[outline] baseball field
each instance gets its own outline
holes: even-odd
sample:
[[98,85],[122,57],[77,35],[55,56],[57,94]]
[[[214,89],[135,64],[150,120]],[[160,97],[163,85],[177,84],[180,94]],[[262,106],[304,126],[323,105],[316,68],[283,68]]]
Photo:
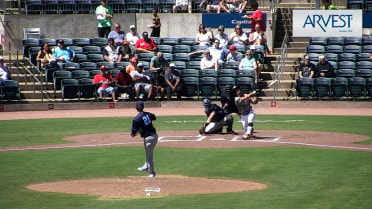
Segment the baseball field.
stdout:
[[[1,113],[0,130],[0,208],[42,209],[125,208],[264,208],[320,208],[371,208],[372,202],[372,116],[370,109],[355,111],[349,109],[333,114],[328,109],[324,115],[316,113],[310,115],[306,108],[300,108],[294,115],[285,111],[279,114],[271,114],[270,110],[258,109],[254,125],[255,133],[259,138],[252,140],[241,140],[239,135],[220,135],[200,136],[197,130],[205,119],[202,109],[178,110],[145,107],[145,111],[150,111],[158,116],[154,124],[158,131],[160,140],[154,154],[154,160],[157,176],[153,179],[148,179],[146,173],[137,171],[137,167],[142,166],[144,161],[143,141],[139,136],[132,138],[129,133],[132,119],[136,114],[134,109],[78,111],[40,111]],[[239,132],[242,130],[239,118],[235,114],[234,129]]]

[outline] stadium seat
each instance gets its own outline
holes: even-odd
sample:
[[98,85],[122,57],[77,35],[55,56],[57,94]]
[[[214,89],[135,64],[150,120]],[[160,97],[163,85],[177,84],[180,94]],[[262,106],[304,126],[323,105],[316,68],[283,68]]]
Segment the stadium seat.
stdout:
[[324,37],[313,37],[309,38],[309,45],[323,45],[323,46],[327,45],[327,39]]
[[185,61],[172,61],[172,63],[174,63],[176,67],[176,69],[181,70],[188,68]]
[[98,70],[101,66],[105,66],[110,70],[114,69],[116,68],[116,64],[112,62],[103,61],[101,62],[97,62],[97,66]]
[[120,71],[119,69],[118,69],[112,69],[108,71],[111,75],[114,80],[116,76]]
[[366,95],[366,82],[365,78],[357,77],[352,77],[354,78],[349,78],[348,81],[349,95],[354,98],[361,97],[365,97]]
[[38,65],[38,62],[36,60],[37,55],[41,48],[40,46],[37,46],[33,47],[29,47],[28,50],[28,55],[32,63],[36,66]]
[[195,54],[191,54],[193,55],[189,56],[189,60],[192,61],[201,61],[201,60],[204,56],[204,54],[202,53],[197,53]]
[[252,91],[254,87],[254,78],[248,77],[237,77],[235,80],[235,85],[239,86],[242,92],[242,93],[247,94],[251,92],[252,92]]
[[352,70],[356,69],[355,64],[355,62],[351,61],[340,61],[338,62],[337,63],[337,68],[338,70],[343,69],[354,69]]
[[348,95],[348,82],[347,78],[340,77],[336,77],[331,80],[332,94],[333,97],[339,97],[337,98],[343,97],[347,97]]
[[181,72],[181,76],[184,77],[195,77],[199,78],[199,74],[200,70],[194,69],[183,69]]
[[129,62],[117,62],[116,64],[116,68],[124,68],[122,67],[126,68],[126,66],[127,66],[131,63]]
[[355,71],[352,69],[338,69],[340,70],[335,70],[337,78],[338,77],[350,78],[355,76]]
[[[309,56],[310,61],[314,61],[318,62],[319,60],[319,56],[322,54],[316,53],[310,53],[306,55]],[[327,61],[328,60],[326,56],[326,54],[323,55],[326,57]],[[335,55],[336,55],[337,58],[337,54],[332,54]],[[333,53],[329,53],[327,54],[331,54]]]
[[79,80],[71,78],[73,79],[63,79],[61,82],[62,102],[66,98],[72,99],[76,98],[79,98],[79,88],[78,81]]
[[43,13],[46,14],[57,14],[59,13],[58,0],[42,0],[43,6]]
[[359,61],[357,62],[356,63],[356,68],[359,69],[372,69],[372,62],[368,61]]
[[[372,45],[372,36],[364,36],[366,37],[362,37],[362,45]],[[372,4],[372,1],[371,2]]]
[[81,63],[80,64],[80,69],[83,70],[89,71],[93,70],[97,70],[97,64],[93,62],[83,62]]
[[199,75],[200,79],[202,77],[212,77],[216,78],[218,76],[218,72],[214,69],[202,69],[204,70],[200,70]]
[[199,99],[199,78],[197,77],[182,77],[182,81],[184,85],[184,87],[183,96],[190,97],[198,96]]
[[71,79],[72,77],[72,73],[70,71],[60,70],[59,71],[55,71],[53,74],[53,79],[54,93],[54,97],[56,97],[56,90],[61,90],[61,81],[64,79]]
[[173,53],[190,53],[191,51],[191,49],[189,45],[182,45],[178,44],[174,46],[173,49]]
[[345,37],[344,39],[344,43],[345,47],[347,45],[361,45],[362,43],[362,38],[358,37]]
[[239,66],[239,62],[233,62],[235,61],[231,62],[225,62],[223,68],[228,68],[238,70]]
[[213,97],[213,96],[217,97],[218,93],[217,92],[217,79],[214,77],[200,77],[199,80],[200,96],[207,97]]
[[296,81],[296,95],[300,97],[306,98],[311,97],[314,95],[314,79],[310,78],[298,78]]
[[72,45],[74,46],[70,46],[68,47],[76,53],[74,54],[83,54],[83,48],[79,46],[76,46]]
[[237,70],[237,72],[236,76],[239,77],[249,77],[254,79],[255,78],[255,74],[256,74],[255,70]]
[[194,37],[181,37],[183,38],[179,38],[179,43],[177,44],[183,45],[187,45],[192,46],[196,44],[195,39]]
[[76,70],[80,70],[80,63],[74,62],[66,62],[64,65],[63,70],[72,71]]
[[173,53],[173,46],[169,45],[157,45],[157,47],[160,52],[167,53]]
[[26,14],[42,14],[43,12],[43,5],[42,0],[25,0],[25,10]]
[[372,97],[372,78],[366,78],[366,87],[367,95],[370,97]]
[[66,46],[70,46],[73,45],[73,39],[71,38],[58,38],[55,40],[63,40],[64,41],[64,45]]
[[83,78],[78,80],[79,88],[79,99],[82,98],[95,98],[96,96],[96,85],[92,83],[92,79],[90,78]]
[[1,100],[20,100],[21,98],[21,89],[18,82],[14,80],[5,80],[7,81],[2,81],[0,84],[0,96]]
[[97,62],[95,63],[99,62],[103,62],[104,60],[104,58],[102,54],[88,54],[87,56],[89,61],[92,62]]
[[137,57],[139,61],[143,61],[150,62],[152,58],[153,57],[157,55],[153,53],[139,53],[135,55],[137,56],[135,57]]
[[86,78],[90,78],[90,74],[89,71],[85,70],[74,70],[76,71],[72,71],[72,78],[77,79]]
[[325,48],[325,52],[328,53],[333,53],[340,54],[344,52],[343,47],[344,46],[338,45],[327,45]]
[[89,46],[85,46],[81,47],[83,48],[83,53],[86,54],[98,54],[102,53],[102,51],[101,47],[97,46],[92,46],[93,45]]
[[191,52],[193,52],[206,49],[209,47],[205,45],[194,45],[192,46],[191,47]]
[[101,73],[101,71],[99,70],[90,70],[89,72],[89,76],[90,78],[94,78],[94,76]]
[[90,41],[90,45],[92,45],[102,47],[107,45],[107,39],[105,38],[97,37],[93,37],[95,38],[91,38]]
[[365,53],[372,53],[372,45],[363,45],[362,48],[362,52]]
[[170,53],[163,53],[163,57],[169,62],[173,61],[174,55]]
[[150,69],[150,63],[145,61],[139,61],[140,64],[141,62],[144,66],[145,71],[146,70]]
[[220,95],[220,97],[223,93],[224,94],[226,84],[227,85],[229,85],[234,86],[235,84],[235,78],[233,77],[220,77],[218,78],[217,79],[218,91],[218,95]]
[[61,14],[74,14],[76,11],[76,4],[75,0],[58,0],[58,13]]
[[178,39],[179,38],[169,37],[164,37],[160,39],[160,44],[163,45],[171,45],[173,46],[179,44]]
[[149,37],[156,43],[154,44],[159,45],[160,43],[160,37]]
[[338,55],[338,60],[331,60],[334,61],[350,61],[355,62],[356,60],[356,55],[352,53],[347,53],[345,52]]
[[362,52],[362,50],[361,46],[357,45],[345,45],[343,49],[345,50],[342,52],[347,53],[352,53],[357,54]]
[[[325,53],[324,56],[328,62],[329,61],[337,62],[339,58],[338,54],[334,53]],[[315,61],[318,62],[319,60],[320,59],[314,60],[310,59],[311,61]]]
[[40,49],[40,39],[33,38],[29,38],[24,40],[23,41],[23,55],[26,57],[30,56],[28,54],[28,49],[31,47],[39,47]]
[[[325,47],[321,45],[310,45],[306,46],[306,52],[305,52],[306,54],[313,53],[323,54],[325,51]],[[241,52],[244,53],[246,52]]]
[[195,60],[191,60],[187,62],[187,68],[191,68],[200,70],[200,62],[202,61],[198,60],[200,61]]
[[188,62],[189,60],[189,54],[187,53],[174,53],[173,56],[173,60],[178,61],[183,61]]
[[316,78],[314,81],[314,88],[315,96],[320,97],[318,98],[329,97],[331,96],[331,78],[319,77],[321,78]]
[[86,54],[75,54],[74,62],[82,63],[83,62],[88,62],[88,58]]
[[236,76],[236,70],[232,69],[224,68],[222,68],[218,70],[218,77],[230,77],[235,78]]
[[372,69],[370,68],[368,69],[357,69],[355,72],[355,76],[359,77],[368,78],[372,78]]
[[57,42],[56,39],[52,38],[44,38],[40,39],[40,44],[47,43],[48,43],[49,47],[57,46]]
[[356,55],[356,61],[370,61],[370,57],[372,54],[370,53],[360,53]]
[[74,38],[73,40],[73,44],[79,46],[86,46],[90,45],[90,39],[88,38]]
[[328,37],[327,40],[327,45],[342,45],[340,46],[344,45],[344,38],[342,37]]

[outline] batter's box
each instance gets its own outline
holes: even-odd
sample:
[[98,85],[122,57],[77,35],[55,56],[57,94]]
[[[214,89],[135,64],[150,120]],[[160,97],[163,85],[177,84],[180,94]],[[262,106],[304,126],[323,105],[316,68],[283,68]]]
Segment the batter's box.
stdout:
[[255,138],[252,138],[248,140],[241,139],[243,138],[241,136],[237,136],[235,137],[230,141],[246,141],[263,142],[275,142],[279,141],[281,137],[275,136],[255,136]]
[[205,136],[198,135],[196,136],[162,136],[158,138],[158,141],[161,142],[186,142],[188,141],[195,142],[204,140],[207,137]]

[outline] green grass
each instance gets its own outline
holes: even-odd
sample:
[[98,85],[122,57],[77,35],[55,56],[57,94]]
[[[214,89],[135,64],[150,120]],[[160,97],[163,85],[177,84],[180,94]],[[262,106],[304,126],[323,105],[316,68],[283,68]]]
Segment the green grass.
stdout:
[[[268,188],[264,190],[234,193],[172,196],[163,198],[128,200],[98,200],[96,196],[66,194],[30,191],[25,186],[34,183],[102,177],[120,177],[142,175],[135,168],[143,163],[144,154],[143,147],[110,147],[52,150],[0,152],[0,208],[70,208],[191,208],[323,208],[369,208],[372,204],[372,165],[372,152],[318,149],[294,147],[236,148],[202,149],[158,147],[155,151],[155,163],[158,174],[177,174],[200,177],[236,179],[254,181],[267,184]],[[49,119],[2,121],[0,129],[1,134],[0,147],[66,143],[61,138],[77,134],[130,131],[131,118],[83,118],[81,119]],[[313,130],[350,133],[365,135],[372,138],[372,117],[336,116],[279,116],[257,115],[255,129],[259,130],[268,129]],[[196,130],[205,118],[201,116],[173,117],[159,117],[155,124],[158,130],[166,130],[170,127],[174,130]],[[234,129],[241,130],[237,117],[235,117]],[[371,140],[362,143],[371,144]]]

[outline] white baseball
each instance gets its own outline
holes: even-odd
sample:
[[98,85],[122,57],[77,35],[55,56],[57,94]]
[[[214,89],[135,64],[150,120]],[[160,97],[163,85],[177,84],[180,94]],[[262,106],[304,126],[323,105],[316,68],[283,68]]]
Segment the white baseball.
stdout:
[[145,194],[147,195],[145,196],[151,196],[151,193],[149,192]]

